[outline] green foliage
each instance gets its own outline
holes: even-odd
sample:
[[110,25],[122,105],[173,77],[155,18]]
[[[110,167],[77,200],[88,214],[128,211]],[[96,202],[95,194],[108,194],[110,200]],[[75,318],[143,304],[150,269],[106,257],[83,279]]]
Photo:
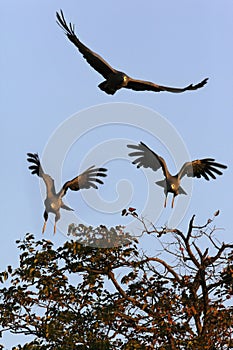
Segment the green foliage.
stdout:
[[[23,240],[16,242],[21,252],[18,267],[14,269],[10,266],[0,273],[0,277],[2,285],[0,303],[0,320],[1,332],[7,331],[33,336],[33,340],[27,344],[15,346],[14,350],[39,349],[80,349],[101,350],[120,349],[124,350],[149,349],[171,350],[178,349],[229,349],[232,344],[232,330],[233,308],[225,303],[232,294],[232,245],[217,245],[214,240],[214,230],[208,230],[212,220],[208,220],[207,224],[199,228],[193,225],[194,216],[190,222],[186,234],[176,229],[163,228],[160,230],[147,228],[146,223],[141,219],[136,219],[143,224],[144,231],[152,241],[162,244],[164,252],[158,254],[155,248],[155,256],[148,256],[139,250],[138,241],[134,239],[119,226],[109,229],[104,226],[93,228],[82,225],[77,227],[71,226],[69,231],[73,238],[55,249],[52,242],[44,239],[35,242],[33,234],[27,234]],[[202,237],[208,238],[211,256],[206,248],[203,253],[198,245]]]

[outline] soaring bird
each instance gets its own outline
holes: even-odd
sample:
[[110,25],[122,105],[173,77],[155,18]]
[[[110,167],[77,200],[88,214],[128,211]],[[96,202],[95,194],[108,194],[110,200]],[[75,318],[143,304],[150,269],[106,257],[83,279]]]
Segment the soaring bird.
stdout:
[[97,86],[108,94],[114,95],[117,90],[124,88],[130,89],[138,91],[143,91],[147,90],[156,92],[163,91],[167,91],[175,93],[179,93],[183,92],[187,90],[195,90],[200,88],[204,86],[207,82],[208,78],[206,78],[199,83],[195,85],[191,84],[183,88],[168,87],[166,86],[158,85],[152,82],[134,79],[122,72],[115,69],[101,57],[101,56],[94,52],[82,43],[76,35],[74,29],[74,25],[71,23],[67,24],[63,13],[61,9],[60,15],[57,11],[56,15],[58,24],[64,31],[69,40],[75,45],[86,60],[93,68],[105,78],[105,80]]
[[45,230],[49,212],[55,214],[54,235],[56,232],[56,224],[60,217],[60,208],[70,211],[74,210],[64,204],[62,199],[65,195],[68,189],[75,191],[82,190],[80,189],[98,188],[95,183],[104,184],[98,177],[107,177],[106,173],[107,169],[103,168],[95,168],[95,166],[91,166],[81,174],[69,181],[65,182],[60,191],[56,193],[54,182],[51,176],[45,173],[42,168],[38,154],[27,153],[28,159],[27,157],[28,162],[34,164],[28,167],[30,168],[32,174],[36,174],[38,176],[42,178],[46,186],[47,194],[46,198],[44,202],[45,207],[44,216],[44,224],[42,230],[43,234]]
[[174,200],[177,195],[182,194],[187,194],[184,190],[180,185],[181,180],[184,176],[201,178],[202,177],[208,181],[209,181],[210,177],[216,179],[215,174],[222,175],[222,172],[218,168],[226,170],[227,166],[216,162],[214,158],[207,158],[184,163],[179,172],[174,176],[169,173],[165,160],[160,156],[151,150],[147,145],[141,142],[137,145],[127,145],[127,147],[136,150],[136,151],[129,153],[129,156],[138,157],[132,163],[137,165],[137,168],[143,167],[146,168],[150,168],[155,171],[161,168],[163,172],[165,179],[160,181],[157,181],[156,184],[164,188],[165,200],[164,207],[166,207],[167,196],[168,192],[173,192],[172,209],[174,205]]

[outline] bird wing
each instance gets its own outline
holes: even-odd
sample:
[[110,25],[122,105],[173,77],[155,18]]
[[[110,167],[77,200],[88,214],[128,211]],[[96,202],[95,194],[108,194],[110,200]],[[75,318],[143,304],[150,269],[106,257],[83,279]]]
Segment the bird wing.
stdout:
[[205,79],[199,83],[195,85],[191,84],[183,88],[168,87],[166,86],[158,85],[152,82],[140,80],[137,80],[129,77],[129,79],[128,83],[126,87],[127,88],[138,91],[144,91],[146,90],[158,92],[161,91],[166,91],[174,93],[180,93],[189,90],[194,90],[198,89],[202,87],[207,83],[208,79],[208,78]]
[[211,178],[216,179],[216,178],[215,174],[220,175],[222,175],[222,172],[217,168],[226,169],[227,167],[228,166],[218,163],[215,162],[215,159],[211,158],[205,158],[205,159],[190,161],[192,162],[187,162],[183,165],[178,174],[178,176],[180,179],[186,175],[189,177],[195,177],[199,178],[204,177],[207,181]]
[[36,174],[38,176],[42,178],[46,186],[47,192],[47,193],[51,192],[54,194],[55,194],[55,190],[54,181],[51,177],[50,175],[44,173],[43,168],[42,168],[38,154],[28,153],[27,154],[28,158],[27,159],[28,162],[34,164],[28,167],[30,169],[32,174]]
[[62,10],[61,9],[60,15],[57,11],[56,13],[57,21],[58,24],[64,31],[69,40],[75,45],[86,60],[92,67],[106,79],[108,78],[110,74],[118,72],[113,68],[99,55],[87,47],[79,40],[74,31],[74,27],[71,23],[67,24]]
[[140,156],[131,163],[136,164],[137,164],[137,168],[140,168],[142,166],[146,168],[150,168],[155,171],[156,171],[161,167],[163,171],[165,177],[167,177],[169,173],[167,167],[165,160],[160,156],[151,150],[147,145],[142,142],[139,143],[141,144],[135,145],[127,145],[128,148],[131,148],[136,150],[136,152],[133,152],[129,153],[129,156]]
[[105,177],[108,175],[104,173],[108,170],[104,168],[95,168],[95,166],[91,166],[81,174],[71,180],[66,182],[63,186],[59,194],[63,197],[66,193],[68,189],[70,189],[74,191],[77,191],[81,189],[88,189],[92,187],[93,188],[97,189],[98,187],[95,183],[103,184],[103,181],[98,178],[99,177]]

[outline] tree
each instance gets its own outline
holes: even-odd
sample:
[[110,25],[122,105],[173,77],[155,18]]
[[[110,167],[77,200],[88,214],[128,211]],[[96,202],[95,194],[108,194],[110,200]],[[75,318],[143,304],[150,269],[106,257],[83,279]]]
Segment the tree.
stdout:
[[[147,349],[173,350],[178,349],[233,349],[233,308],[228,302],[233,293],[233,245],[218,242],[216,238],[216,230],[212,225],[213,219],[209,219],[204,226],[194,226],[194,215],[189,223],[186,233],[166,227],[157,228],[138,216],[134,207],[123,211],[122,215],[132,215],[142,226],[142,234],[150,235],[151,243],[156,243],[153,256],[149,256],[141,251],[137,239],[132,237],[120,226],[108,229],[104,225],[96,228],[81,225],[77,226],[71,225],[68,232],[72,238],[56,249],[51,241],[44,239],[35,242],[33,234],[26,234],[25,239],[16,242],[21,251],[19,266],[14,269],[10,266],[0,274],[2,283],[0,305],[0,318],[1,332],[7,331],[33,336],[33,340],[23,345],[18,345],[13,349],[88,349],[95,350],[120,349],[124,350]],[[162,249],[156,249],[159,243]],[[200,249],[205,244],[206,249]]]

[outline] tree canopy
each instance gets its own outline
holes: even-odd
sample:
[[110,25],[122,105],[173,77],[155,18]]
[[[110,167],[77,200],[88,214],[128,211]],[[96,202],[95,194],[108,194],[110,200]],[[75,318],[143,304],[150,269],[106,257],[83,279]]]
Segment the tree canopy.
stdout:
[[30,336],[30,340],[23,345],[17,345],[12,349],[86,349],[95,350],[120,349],[124,350],[147,349],[173,350],[178,349],[207,349],[212,350],[233,348],[233,308],[229,301],[233,294],[233,245],[219,242],[222,232],[216,231],[213,221],[218,212],[202,226],[195,226],[193,215],[186,232],[166,227],[157,228],[138,216],[134,207],[123,211],[122,215],[132,215],[142,226],[142,234],[147,235],[154,247],[154,255],[149,255],[141,249],[137,238],[133,237],[121,226],[109,228],[102,225],[97,228],[71,225],[69,229],[69,238],[63,245],[56,248],[51,241],[44,239],[36,241],[33,234],[27,233],[23,239],[16,241],[20,250],[19,266],[15,268],[9,266],[0,274],[1,280],[0,321],[1,333],[8,332]]

